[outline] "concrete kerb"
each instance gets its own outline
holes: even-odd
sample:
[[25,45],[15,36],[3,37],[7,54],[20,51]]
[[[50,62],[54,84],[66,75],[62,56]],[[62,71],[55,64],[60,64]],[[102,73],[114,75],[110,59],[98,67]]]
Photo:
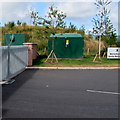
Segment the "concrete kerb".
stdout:
[[99,69],[104,70],[104,69],[107,70],[116,69],[120,69],[120,67],[26,67],[26,69],[51,69],[56,70],[54,69],[66,70],[64,69],[69,70],[101,70]]

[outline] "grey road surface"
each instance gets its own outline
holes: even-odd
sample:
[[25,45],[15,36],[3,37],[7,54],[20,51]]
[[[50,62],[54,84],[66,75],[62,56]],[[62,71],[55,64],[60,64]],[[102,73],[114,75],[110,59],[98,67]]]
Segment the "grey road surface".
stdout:
[[118,70],[26,70],[15,78],[16,80],[13,84],[9,85],[3,85],[2,89],[3,109],[3,118],[118,118],[118,98],[119,94],[118,89]]

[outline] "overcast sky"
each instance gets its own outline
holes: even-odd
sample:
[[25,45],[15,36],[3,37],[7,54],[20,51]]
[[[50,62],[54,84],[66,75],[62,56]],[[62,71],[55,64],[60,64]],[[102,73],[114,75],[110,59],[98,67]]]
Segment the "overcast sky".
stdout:
[[[26,22],[30,24],[30,18],[29,11],[31,7],[38,11],[40,16],[45,16],[48,10],[48,7],[53,4],[60,10],[67,14],[67,18],[64,20],[67,22],[67,26],[70,22],[77,26],[78,29],[79,27],[80,29],[81,25],[85,25],[85,28],[89,30],[90,30],[93,28],[93,24],[92,20],[96,13],[98,12],[95,5],[94,4],[95,0],[86,0],[86,2],[83,1],[85,0],[23,0],[9,0],[9,3],[8,0],[1,0],[0,7],[0,12],[1,10],[0,17],[0,21],[2,21],[2,25],[10,21],[15,21],[19,20],[23,22]],[[107,8],[111,10],[110,17],[110,18],[113,24],[117,31],[118,31],[118,0],[113,0],[113,2]],[[64,1],[66,2],[61,2]]]

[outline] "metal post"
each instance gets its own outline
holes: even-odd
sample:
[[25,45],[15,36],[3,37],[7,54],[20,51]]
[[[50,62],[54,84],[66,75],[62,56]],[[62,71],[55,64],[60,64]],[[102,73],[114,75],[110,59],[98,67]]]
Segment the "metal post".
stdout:
[[7,82],[4,84],[11,84],[16,80],[14,79],[9,78],[10,76],[10,46],[13,40],[14,36],[12,34],[11,38],[11,42],[9,43],[8,44],[8,65],[7,76],[7,80],[4,80]]
[[7,78],[9,78],[10,74],[10,45],[8,45],[8,69]]

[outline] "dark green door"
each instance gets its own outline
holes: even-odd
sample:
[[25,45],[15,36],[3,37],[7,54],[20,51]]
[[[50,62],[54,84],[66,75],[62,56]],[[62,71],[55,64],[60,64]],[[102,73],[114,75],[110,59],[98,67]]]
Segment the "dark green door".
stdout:
[[[73,38],[67,37],[69,38],[60,38],[54,39],[54,51],[58,59],[59,58],[83,58],[84,44],[84,38]],[[48,48],[48,52],[49,54],[52,49],[52,39],[49,39],[48,46],[49,46]],[[66,45],[66,41],[69,41],[69,45],[68,42]]]
[[68,38],[64,41],[69,40],[69,44],[65,47],[65,54],[66,58],[81,58],[83,55],[83,40],[81,40],[77,38]]

